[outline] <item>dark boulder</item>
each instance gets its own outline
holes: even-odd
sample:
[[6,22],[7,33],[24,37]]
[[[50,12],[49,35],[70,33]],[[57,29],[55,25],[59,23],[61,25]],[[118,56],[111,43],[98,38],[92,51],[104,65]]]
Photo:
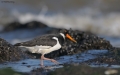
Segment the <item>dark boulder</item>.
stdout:
[[5,40],[1,38],[0,39],[0,63],[8,61],[16,61],[22,59],[26,57],[26,53],[25,55],[19,48],[12,45]]
[[40,22],[34,21],[31,22],[27,22],[29,23],[22,24],[18,22],[13,22],[9,24],[7,24],[5,28],[3,30],[4,32],[11,31],[19,29],[31,29],[40,28],[44,28],[48,26]]
[[[77,42],[78,43],[75,43],[71,41],[70,42],[67,38],[61,49],[50,53],[45,55],[47,57],[52,58],[65,55],[70,55],[82,52],[88,50],[96,49],[97,51],[97,49],[100,50],[100,49],[103,50],[103,49],[110,50],[112,48],[113,48],[109,41],[106,40],[102,38],[97,36],[97,35],[87,32],[80,31],[76,30],[71,30],[70,28],[69,33]],[[50,31],[53,33],[59,32],[60,29],[56,29],[52,31],[56,31],[54,32]],[[37,54],[37,57],[40,58],[40,54]],[[36,55],[35,53],[34,55]]]

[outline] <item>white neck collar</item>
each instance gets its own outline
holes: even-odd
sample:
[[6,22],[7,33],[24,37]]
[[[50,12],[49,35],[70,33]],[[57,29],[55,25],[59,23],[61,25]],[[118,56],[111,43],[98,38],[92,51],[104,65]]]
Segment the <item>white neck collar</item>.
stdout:
[[62,33],[59,34],[65,39],[65,35]]

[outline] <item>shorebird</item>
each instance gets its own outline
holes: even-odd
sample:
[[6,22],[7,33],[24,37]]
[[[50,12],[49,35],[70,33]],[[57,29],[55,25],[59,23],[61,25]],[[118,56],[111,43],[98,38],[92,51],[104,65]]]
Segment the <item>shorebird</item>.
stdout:
[[48,34],[40,36],[28,41],[19,43],[16,43],[15,46],[19,46],[21,49],[26,51],[26,50],[32,53],[36,53],[41,54],[41,58],[40,56],[41,61],[40,65],[43,66],[44,64],[43,65],[43,60],[48,60],[56,64],[58,64],[58,62],[56,60],[44,57],[44,55],[54,51],[57,50],[59,50],[62,46],[66,38],[67,38],[76,43],[78,42],[72,38],[68,33],[68,30],[60,30],[62,31],[57,34]]

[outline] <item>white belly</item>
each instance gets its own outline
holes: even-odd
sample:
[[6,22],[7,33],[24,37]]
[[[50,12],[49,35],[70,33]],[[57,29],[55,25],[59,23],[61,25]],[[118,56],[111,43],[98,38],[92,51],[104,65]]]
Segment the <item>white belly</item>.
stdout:
[[57,44],[52,47],[53,46],[41,46],[43,45],[38,46],[38,45],[30,47],[24,46],[19,46],[22,50],[26,51],[26,50],[32,53],[35,53],[46,54],[59,49],[61,48],[61,46],[58,40],[58,38],[54,37],[52,38],[55,39],[57,42]]
[[18,46],[24,51],[28,51],[32,53],[42,53],[43,51],[43,50],[51,48],[51,46],[44,46],[40,45],[42,46],[34,46],[30,47],[22,46]]

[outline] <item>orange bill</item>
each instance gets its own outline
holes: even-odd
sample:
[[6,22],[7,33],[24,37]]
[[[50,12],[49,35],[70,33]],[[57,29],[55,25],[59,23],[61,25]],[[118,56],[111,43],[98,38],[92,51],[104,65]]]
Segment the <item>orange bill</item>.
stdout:
[[72,41],[76,43],[78,42],[72,38],[69,34],[66,34],[66,37],[70,39]]

